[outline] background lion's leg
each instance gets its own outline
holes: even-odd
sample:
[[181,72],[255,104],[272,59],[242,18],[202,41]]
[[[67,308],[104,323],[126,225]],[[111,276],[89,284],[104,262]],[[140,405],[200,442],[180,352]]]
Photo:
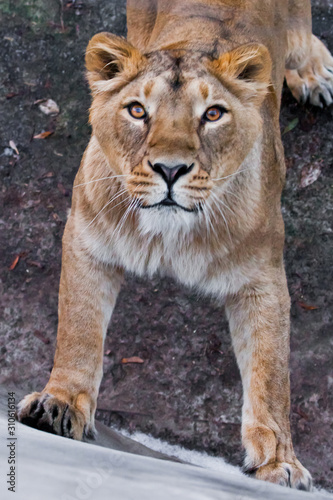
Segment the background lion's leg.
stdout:
[[242,424],[242,439],[246,450],[245,471],[255,473],[257,478],[300,489],[311,490],[311,477],[307,470],[299,463],[294,454],[291,438],[289,421],[290,401],[289,367],[289,313],[290,301],[283,269],[277,271],[268,269],[264,276],[272,276],[272,281],[269,285],[266,281],[244,289],[238,294],[227,301],[226,308],[234,348],[241,374],[244,394]]
[[330,105],[333,101],[333,57],[325,46],[316,36],[312,35],[311,18],[311,9],[310,0],[290,0],[289,5],[289,18],[287,35],[288,41],[288,50],[286,60],[286,70],[285,75],[288,86],[296,100],[300,102],[305,102],[308,100],[314,105],[323,107],[323,104]]
[[93,259],[80,249],[69,218],[63,240],[63,256],[59,298],[59,319],[56,351],[53,369],[48,383],[42,392],[28,395],[20,403],[18,409],[18,417],[20,421],[37,428],[76,439],[81,439],[83,433],[94,434],[94,417],[99,387],[102,375],[104,337],[120,286],[122,274],[119,270],[98,266]]

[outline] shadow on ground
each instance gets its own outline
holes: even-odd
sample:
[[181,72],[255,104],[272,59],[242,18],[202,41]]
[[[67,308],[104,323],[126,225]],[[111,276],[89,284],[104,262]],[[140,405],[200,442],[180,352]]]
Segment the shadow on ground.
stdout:
[[[84,51],[90,36],[102,29],[125,35],[125,1],[107,0],[66,1],[48,0],[2,0],[0,7],[0,60],[0,105],[1,236],[0,240],[1,268],[0,294],[1,328],[1,382],[10,381],[27,390],[42,389],[51,371],[56,335],[58,286],[61,255],[61,237],[70,203],[72,183],[90,134],[87,123],[89,103],[88,89],[84,79]],[[106,423],[140,430],[185,446],[221,455],[234,464],[241,462],[240,431],[241,385],[224,316],[219,308],[168,280],[138,280],[129,276],[117,303],[105,349],[105,374],[100,391],[98,417]],[[332,237],[333,177],[332,173],[333,141],[332,108],[324,111],[298,105],[285,90],[281,120],[288,169],[286,186],[283,197],[283,210],[286,227],[286,265],[292,299],[292,344],[291,367],[292,393],[292,431],[296,450],[303,463],[313,474],[317,484],[329,488],[333,486],[331,429],[332,425],[332,405],[331,340],[333,303],[331,259]],[[333,50],[333,4],[331,0],[314,0],[314,32]],[[55,118],[41,113],[38,100],[52,98],[60,106],[60,114]],[[145,363],[122,365],[120,359],[134,355],[141,357]],[[45,139],[32,138],[42,132],[53,132]],[[310,174],[318,179],[305,187]],[[14,141],[19,155],[10,146],[9,141]]]

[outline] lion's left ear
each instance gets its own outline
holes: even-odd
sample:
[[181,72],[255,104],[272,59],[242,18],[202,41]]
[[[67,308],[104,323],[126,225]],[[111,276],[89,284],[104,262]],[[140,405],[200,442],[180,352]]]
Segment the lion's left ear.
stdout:
[[268,91],[271,81],[272,64],[270,55],[268,50],[264,45],[258,44],[251,43],[240,46],[229,52],[221,54],[218,58],[210,62],[210,69],[216,77],[231,87],[230,90],[234,92],[238,97],[260,104],[263,100]]
[[94,36],[89,43],[86,52],[86,65],[89,84],[93,92],[107,90],[113,90],[127,83],[133,79],[144,65],[145,59],[138,49],[133,46],[123,38],[106,32],[102,32]]

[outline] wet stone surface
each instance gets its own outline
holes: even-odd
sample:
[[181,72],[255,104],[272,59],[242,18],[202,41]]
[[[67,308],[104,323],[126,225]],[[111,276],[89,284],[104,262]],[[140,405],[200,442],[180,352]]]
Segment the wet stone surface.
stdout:
[[[57,297],[61,257],[61,238],[71,197],[72,183],[90,134],[87,121],[90,98],[84,78],[84,51],[90,37],[96,32],[106,30],[125,35],[125,1],[106,0],[64,1],[50,0],[3,0],[0,4],[0,174],[1,178],[0,251],[1,382],[11,381],[28,390],[41,390],[48,378],[52,365],[56,335],[57,313]],[[105,346],[105,374],[100,391],[98,416],[106,422],[132,429],[137,429],[185,446],[224,456],[229,462],[240,463],[242,456],[240,439],[241,384],[223,311],[209,300],[204,299],[168,280],[141,280],[128,276],[119,298]],[[285,89],[281,119],[281,130],[292,129],[283,134],[288,171],[286,187],[283,194],[283,212],[286,225],[285,259],[292,301],[291,373],[292,393],[292,433],[298,456],[313,474],[317,485],[333,488],[332,456],[332,316],[333,308],[332,273],[333,143],[332,107],[323,111],[298,105]],[[313,2],[314,31],[333,50],[333,5],[331,1],[317,0]],[[60,108],[60,114],[55,117],[41,113],[39,99],[53,99]],[[135,355],[143,358],[144,364],[121,364],[121,358]],[[312,184],[302,188],[311,168],[319,178]],[[33,137],[44,132],[53,132],[48,138],[38,140]],[[14,140],[19,156],[8,144]]]

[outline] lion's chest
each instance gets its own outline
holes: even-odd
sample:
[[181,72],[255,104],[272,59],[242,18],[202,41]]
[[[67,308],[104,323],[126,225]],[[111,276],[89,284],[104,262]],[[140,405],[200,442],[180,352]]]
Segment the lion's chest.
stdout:
[[93,252],[100,260],[106,263],[118,266],[135,275],[152,277],[154,275],[169,276],[187,287],[194,288],[204,293],[218,297],[223,297],[230,293],[235,293],[248,279],[248,266],[235,266],[222,243],[219,253],[213,253],[209,247],[204,244],[190,243],[186,240],[182,241],[178,238],[173,239],[155,238],[140,238],[134,234],[129,237],[124,235],[111,243],[98,242],[94,239]]

